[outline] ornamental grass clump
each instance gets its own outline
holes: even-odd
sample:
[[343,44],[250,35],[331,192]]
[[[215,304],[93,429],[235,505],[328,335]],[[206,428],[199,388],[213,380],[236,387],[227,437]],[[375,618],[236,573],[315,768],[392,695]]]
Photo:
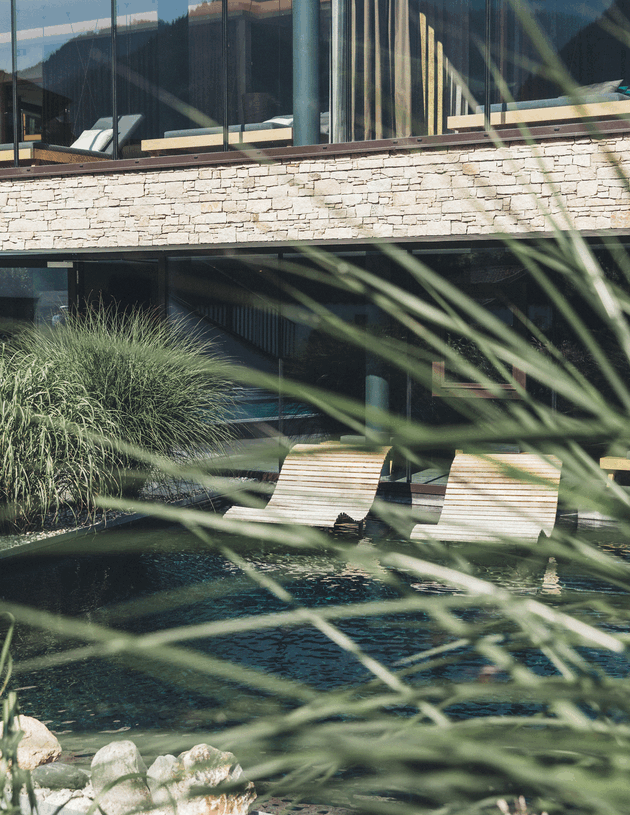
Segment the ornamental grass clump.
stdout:
[[111,308],[91,311],[85,316],[70,317],[65,325],[52,329],[33,328],[22,333],[14,348],[5,348],[0,358],[0,455],[4,464],[0,476],[0,528],[34,528],[42,525],[47,515],[57,513],[61,505],[92,512],[96,496],[109,493],[115,495],[138,489],[145,479],[143,462],[152,456],[186,458],[220,450],[230,437],[226,424],[231,404],[231,388],[223,366],[209,346],[186,335],[181,327],[140,311],[123,313]]
[[102,434],[114,435],[116,427],[97,401],[90,396],[82,384],[58,368],[53,362],[25,352],[9,352],[5,349],[0,356],[0,459],[3,463],[0,473],[0,529],[15,527],[26,528],[40,526],[48,513],[55,513],[64,504],[82,508],[93,505],[93,497],[103,489],[103,473],[111,471],[116,458],[109,445],[94,439],[92,435],[97,427]]
[[154,455],[194,454],[202,449],[215,451],[222,448],[230,437],[226,424],[232,404],[232,388],[224,364],[210,343],[197,338],[181,323],[161,319],[157,314],[140,310],[120,310],[102,305],[91,309],[85,314],[70,316],[64,324],[52,330],[34,330],[22,339],[22,347],[82,386],[116,428],[114,435],[116,441],[136,446]]

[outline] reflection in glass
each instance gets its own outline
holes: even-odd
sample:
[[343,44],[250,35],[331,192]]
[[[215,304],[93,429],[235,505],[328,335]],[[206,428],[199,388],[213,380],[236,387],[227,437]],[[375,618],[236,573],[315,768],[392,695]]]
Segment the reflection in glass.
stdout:
[[[620,15],[629,17],[626,0],[602,0],[589,4],[581,3],[576,0],[550,0],[542,4],[534,4],[524,7],[543,33],[575,82],[580,86],[590,85],[630,78],[630,57],[626,43],[612,32],[611,28],[619,30]],[[549,70],[543,65],[537,44],[527,32],[526,28],[510,3],[501,2],[496,9],[493,25],[493,59],[505,82],[508,93],[517,102],[553,99],[566,93],[566,88],[549,78]],[[501,101],[499,90],[494,88],[494,101]]]
[[55,326],[64,320],[68,309],[68,270],[64,268],[16,268],[0,268],[0,340],[5,341],[26,324],[33,324]]
[[292,92],[292,0],[263,0],[244,5],[231,0],[229,5],[228,42],[228,124],[233,125],[258,124],[277,116],[291,117],[293,111]]
[[342,21],[348,30],[349,43],[347,56],[348,74],[346,95],[349,108],[349,140],[390,138],[443,132],[447,115],[465,111],[466,101],[465,86],[480,87],[479,65],[470,55],[471,37],[482,30],[483,14],[476,11],[476,3],[465,0],[369,0],[365,2],[350,0],[350,18]]
[[99,118],[111,114],[110,23],[110,0],[91,0],[89,4],[67,0],[17,0],[18,55],[19,141],[41,141],[52,144],[68,145]]
[[81,285],[79,296],[82,307],[90,308],[114,306],[120,313],[136,310],[146,310],[156,313],[162,304],[158,287],[158,275],[155,261],[117,261],[88,261],[82,264]]
[[279,0],[264,0],[245,6],[230,2],[229,27],[229,43],[230,65],[228,94],[229,106],[229,124],[246,124],[261,123],[275,116],[292,113],[291,90],[291,37],[292,3]]
[[186,118],[182,115],[189,97],[188,51],[188,3],[183,0],[118,0],[117,60],[117,98],[119,114],[143,114],[145,119],[142,129],[135,137],[157,136],[170,129],[181,127]]
[[[508,96],[520,102],[553,100],[565,91],[552,82],[541,62],[536,46],[510,0],[319,0],[319,141],[348,141],[442,134],[449,116],[473,112],[484,99],[484,15],[487,1],[491,3],[491,57],[505,81]],[[143,114],[144,122],[135,139],[155,138],[193,128],[223,127],[225,115],[229,126],[250,131],[276,127],[292,128],[295,111],[293,80],[293,0],[118,0],[116,85],[119,114]],[[101,117],[112,115],[111,36],[111,0],[16,0],[18,37],[18,140],[68,146]],[[530,6],[534,18],[579,86],[630,80],[630,52],[624,39],[612,31],[630,12],[630,0],[602,0],[590,5],[577,0],[552,0]],[[11,72],[10,2],[0,0],[0,144],[13,140]],[[496,83],[490,95],[494,104],[503,101]],[[222,31],[224,4],[227,12],[227,32]]]
[[1,0],[0,5],[0,132],[0,144],[6,144],[12,141],[13,126],[12,121],[12,70],[10,30],[11,26],[9,0]]
[[[190,6],[188,18],[188,40],[189,44],[188,67],[190,82],[190,103],[192,108],[202,116],[196,119],[191,117],[182,125],[187,128],[222,126],[223,112],[222,29],[222,0],[204,0]],[[203,121],[203,117],[207,117],[207,121]]]

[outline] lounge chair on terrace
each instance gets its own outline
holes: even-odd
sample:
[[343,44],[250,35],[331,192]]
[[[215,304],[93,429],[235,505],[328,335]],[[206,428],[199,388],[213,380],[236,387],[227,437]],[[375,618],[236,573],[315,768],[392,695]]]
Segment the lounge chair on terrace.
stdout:
[[382,468],[390,447],[357,447],[344,443],[331,441],[318,444],[296,444],[284,460],[275,490],[266,507],[258,508],[235,506],[226,512],[225,517],[265,523],[294,523],[317,527],[332,528],[339,523],[353,522],[361,526],[373,503],[379,482]]
[[[491,104],[491,123],[493,127],[515,126],[521,123],[533,125],[546,123],[592,119],[603,119],[630,114],[630,89],[621,79],[577,88],[572,96],[562,96],[553,98]],[[456,131],[484,128],[484,106],[479,106],[475,113],[451,116],[447,120],[447,128]]]
[[[90,162],[111,160],[113,156],[113,130],[112,117],[102,117],[95,122],[91,129],[84,131],[71,146],[51,145],[36,141],[23,142],[19,143],[19,164],[57,164]],[[118,116],[118,147],[124,146],[137,130],[144,119],[144,114]],[[1,144],[0,149],[0,166],[12,165],[14,158],[13,144]]]
[[[143,140],[141,144],[142,151],[154,156],[179,153],[184,153],[220,149],[223,145],[223,127],[198,128],[166,131],[163,138]],[[291,145],[293,138],[293,114],[278,115],[262,122],[230,125],[228,129],[228,143],[237,149],[241,146],[265,146],[269,147]],[[329,112],[322,112],[320,116],[320,136],[327,141],[329,132]]]
[[449,474],[442,512],[438,524],[416,524],[411,533],[411,540],[467,541],[494,542],[511,538],[535,543],[541,532],[550,535],[555,523],[561,467],[561,461],[555,457],[523,453],[507,453],[479,455],[457,453]]

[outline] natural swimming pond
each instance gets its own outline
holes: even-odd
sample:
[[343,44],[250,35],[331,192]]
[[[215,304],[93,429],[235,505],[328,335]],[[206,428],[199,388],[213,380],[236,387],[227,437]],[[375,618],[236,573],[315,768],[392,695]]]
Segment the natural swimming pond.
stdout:
[[[238,566],[194,543],[189,533],[177,527],[150,526],[143,529],[107,531],[106,536],[82,539],[82,547],[93,554],[46,556],[4,563],[0,577],[0,598],[137,633],[283,611],[289,606],[253,584]],[[18,689],[22,711],[47,722],[55,732],[124,732],[128,729],[194,731],[243,721],[254,708],[265,711],[262,695],[231,680],[207,682],[191,674],[182,685],[176,670],[160,668],[152,677],[117,659],[109,661],[91,657],[79,661],[15,675],[12,685]],[[360,663],[308,623],[290,628],[272,628],[193,640],[183,645],[209,655],[326,689],[365,682],[370,677]],[[358,568],[323,554],[261,551],[243,554],[250,566],[284,583],[299,605],[318,607],[400,598],[401,590]],[[336,625],[367,653],[392,668],[418,652],[444,644],[449,637],[423,613],[341,620]],[[612,604],[626,605],[628,596],[613,587],[592,580],[565,565],[558,568],[558,580],[548,578],[546,590],[574,593],[576,597],[605,596]],[[484,660],[471,650],[452,662],[423,673],[416,681],[486,681]],[[487,577],[520,593],[540,594],[543,571],[521,571],[516,564],[500,560],[487,566]],[[45,654],[59,653],[63,646],[53,637],[19,625],[14,639],[13,654],[17,663]],[[446,586],[400,574],[404,591],[430,595],[451,592]],[[627,676],[630,666],[624,656],[591,654],[605,671],[615,676]],[[619,557],[626,557],[626,548],[616,540],[614,531],[590,533],[596,541]],[[540,651],[523,655],[528,668],[546,675],[555,670]],[[497,702],[482,708],[452,710],[455,715],[514,712],[514,705]],[[132,535],[135,554],[123,552]],[[372,547],[370,537],[351,545]],[[466,610],[471,615],[489,614],[485,609]],[[107,539],[108,553],[95,553]],[[491,677],[501,683],[501,674]]]

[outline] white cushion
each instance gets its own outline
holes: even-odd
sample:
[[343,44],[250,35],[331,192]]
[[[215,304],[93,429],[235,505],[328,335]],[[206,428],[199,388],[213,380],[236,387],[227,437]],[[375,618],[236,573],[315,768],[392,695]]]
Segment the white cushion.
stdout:
[[71,146],[74,148],[89,150],[100,151],[104,150],[111,141],[113,137],[113,128],[101,130],[85,130]]
[[293,115],[280,115],[264,121],[263,124],[269,125],[273,128],[289,127],[293,126]]

